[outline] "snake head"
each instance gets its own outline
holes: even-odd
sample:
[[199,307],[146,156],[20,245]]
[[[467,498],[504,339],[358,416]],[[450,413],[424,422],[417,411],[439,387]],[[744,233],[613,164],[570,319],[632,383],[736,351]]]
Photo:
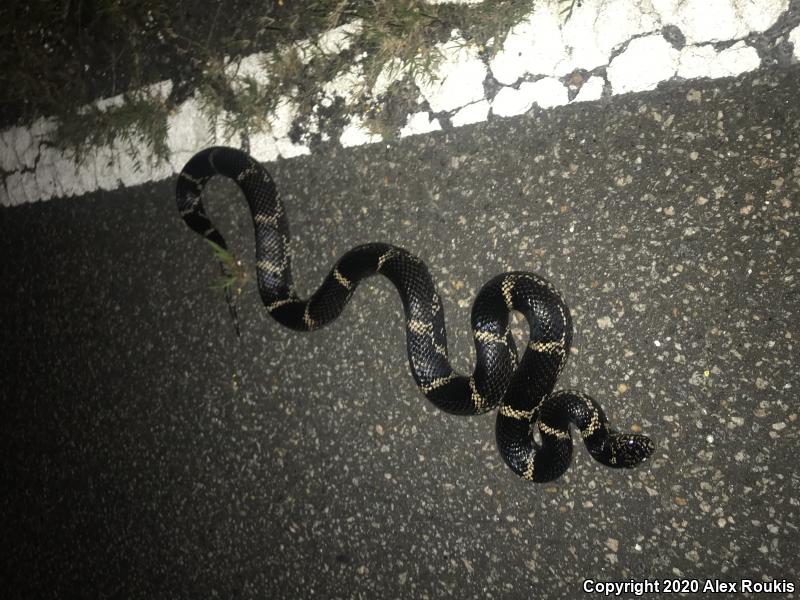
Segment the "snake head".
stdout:
[[610,452],[608,458],[607,466],[622,468],[632,468],[643,462],[653,454],[655,447],[652,441],[647,436],[636,434],[616,433],[612,433],[609,437],[608,443]]

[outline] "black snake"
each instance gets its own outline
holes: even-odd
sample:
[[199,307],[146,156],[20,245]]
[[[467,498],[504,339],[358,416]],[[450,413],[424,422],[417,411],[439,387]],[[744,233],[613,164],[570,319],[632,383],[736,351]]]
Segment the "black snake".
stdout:
[[[652,455],[653,443],[644,435],[619,433],[609,428],[601,407],[591,396],[570,390],[552,391],[566,362],[572,337],[572,323],[567,305],[548,281],[530,272],[511,272],[498,275],[483,286],[472,307],[471,320],[478,362],[470,376],[455,373],[449,362],[442,303],[427,268],[420,259],[402,248],[378,242],[357,246],[342,256],[310,299],[298,298],[292,280],[289,225],[273,180],[263,167],[247,154],[232,148],[214,147],[203,150],[190,159],[181,172],[176,186],[179,213],[190,228],[224,249],[227,243],[211,223],[201,202],[201,192],[209,179],[218,174],[234,180],[244,193],[255,226],[257,281],[261,298],[273,319],[294,330],[312,331],[338,318],[361,280],[378,273],[388,278],[400,293],[405,315],[407,350],[411,371],[418,387],[431,402],[448,413],[463,415],[482,414],[498,407],[495,438],[504,460],[517,475],[534,482],[552,481],[564,473],[570,464],[572,452],[570,423],[578,428],[592,457],[610,467],[634,467]],[[509,326],[510,310],[522,312],[530,325],[530,340],[520,361]],[[533,426],[538,426],[541,444],[534,439]]]

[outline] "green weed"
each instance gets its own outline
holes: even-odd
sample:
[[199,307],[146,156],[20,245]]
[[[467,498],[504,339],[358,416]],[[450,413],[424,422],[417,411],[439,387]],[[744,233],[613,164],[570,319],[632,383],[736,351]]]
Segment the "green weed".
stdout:
[[233,253],[210,240],[204,240],[210,245],[214,254],[221,266],[221,270],[222,274],[216,284],[212,286],[215,289],[221,289],[226,293],[226,297],[236,297],[242,294],[251,277],[249,271],[241,260],[234,255]]
[[[392,63],[407,80],[434,80],[441,57],[436,46],[449,38],[451,30],[458,29],[467,41],[491,54],[499,49],[508,30],[533,10],[533,0],[488,0],[476,5],[429,5],[419,0],[311,0],[245,4],[234,11],[226,10],[226,3],[195,0],[176,4],[158,0],[97,0],[88,3],[71,0],[8,0],[0,5],[0,122],[9,123],[44,115],[56,117],[60,123],[56,144],[72,150],[79,161],[88,154],[87,148],[115,144],[134,154],[138,165],[144,158],[137,149],[144,143],[152,161],[167,158],[167,116],[190,93],[197,92],[212,135],[220,129],[225,138],[269,130],[269,116],[284,97],[296,103],[300,115],[308,115],[321,97],[324,84],[360,60],[365,82],[355,94],[355,104],[369,107],[367,119],[373,129],[388,132],[396,123],[380,122],[395,111],[383,109],[368,93],[385,67]],[[292,43],[300,39],[314,39],[319,33],[360,18],[361,28],[350,35],[351,50],[333,56],[317,53],[308,61]],[[182,67],[183,75],[168,98],[158,98],[131,91],[163,78],[165,64]],[[267,82],[236,75],[236,66],[242,57],[257,51],[265,52],[269,76]],[[117,94],[126,89],[124,105],[101,110],[90,104],[94,98]],[[579,0],[558,0],[565,20],[570,18]],[[411,98],[413,91],[406,85],[403,89]]]

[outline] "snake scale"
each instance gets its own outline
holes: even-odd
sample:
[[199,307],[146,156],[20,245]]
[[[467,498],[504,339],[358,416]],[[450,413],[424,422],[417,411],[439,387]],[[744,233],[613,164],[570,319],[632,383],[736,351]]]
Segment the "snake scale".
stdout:
[[[558,478],[567,470],[572,456],[571,424],[578,428],[588,450],[596,460],[610,467],[634,467],[647,459],[655,449],[648,436],[620,433],[610,428],[600,405],[590,396],[574,390],[553,390],[569,354],[573,328],[568,307],[549,281],[529,272],[509,272],[496,276],[483,286],[472,306],[471,321],[477,359],[472,375],[457,374],[449,363],[442,303],[424,262],[406,250],[383,242],[356,246],[341,257],[310,299],[298,297],[292,279],[289,224],[274,182],[265,169],[247,154],[233,148],[213,147],[200,151],[189,160],[177,179],[177,202],[180,215],[192,230],[225,249],[225,240],[211,223],[200,199],[207,181],[218,174],[236,181],[248,203],[255,229],[257,282],[261,298],[271,316],[285,327],[301,331],[317,330],[338,318],[361,280],[380,273],[394,283],[403,303],[408,360],[416,384],[429,401],[447,413],[471,416],[499,408],[496,419],[496,440],[503,459],[514,472],[528,481],[545,482]],[[524,314],[530,327],[530,339],[520,360],[508,325],[511,310]],[[533,428],[538,427],[541,444],[535,440]]]

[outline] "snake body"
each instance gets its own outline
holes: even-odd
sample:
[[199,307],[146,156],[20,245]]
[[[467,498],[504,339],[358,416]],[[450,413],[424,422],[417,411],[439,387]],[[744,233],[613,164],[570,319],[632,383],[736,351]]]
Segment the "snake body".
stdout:
[[[200,197],[207,181],[218,174],[236,181],[248,203],[255,229],[257,282],[260,296],[270,315],[283,326],[300,331],[314,331],[338,318],[361,280],[379,274],[388,278],[398,291],[404,308],[408,360],[416,384],[427,399],[445,412],[460,415],[482,414],[499,407],[496,419],[496,440],[503,459],[517,475],[535,482],[551,481],[566,472],[572,454],[571,423],[579,430],[589,452],[596,460],[610,467],[633,467],[647,459],[654,449],[651,440],[644,435],[619,433],[611,429],[600,405],[592,397],[574,390],[553,390],[568,357],[573,330],[569,309],[551,283],[529,272],[509,272],[496,276],[482,287],[472,307],[471,320],[477,359],[472,375],[456,374],[449,362],[442,303],[425,263],[405,249],[385,243],[371,243],[355,247],[340,257],[320,286],[307,300],[297,296],[292,279],[289,224],[273,180],[264,168],[249,155],[233,148],[213,147],[201,151],[190,159],[178,177],[177,202],[180,215],[191,229],[224,249],[227,243],[208,218]],[[519,360],[508,322],[511,310],[522,312],[530,325],[530,340]],[[538,427],[541,445],[534,439],[533,428]]]

